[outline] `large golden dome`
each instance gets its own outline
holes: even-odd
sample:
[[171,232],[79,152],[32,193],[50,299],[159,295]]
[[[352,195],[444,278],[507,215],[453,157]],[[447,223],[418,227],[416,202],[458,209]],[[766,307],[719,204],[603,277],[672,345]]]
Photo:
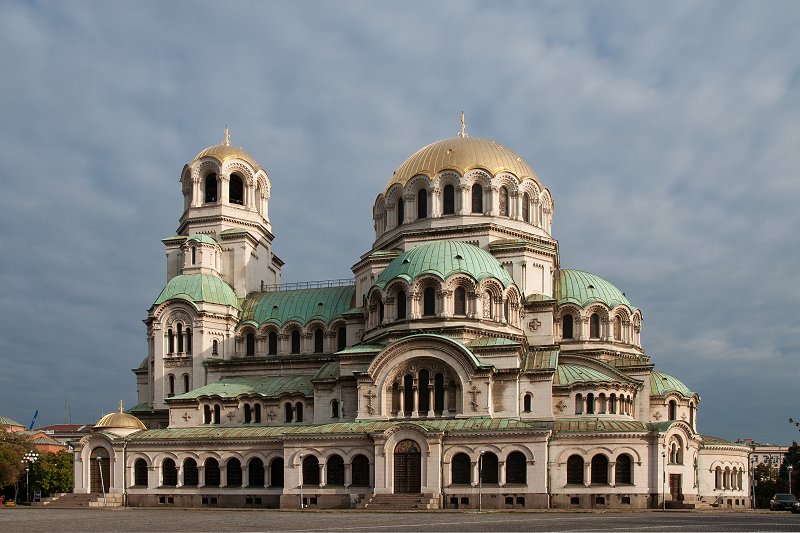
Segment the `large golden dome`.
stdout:
[[143,430],[148,428],[136,417],[127,413],[124,413],[122,409],[122,402],[120,402],[120,409],[118,412],[114,412],[104,415],[93,428],[100,429],[104,428],[111,429],[132,429]]
[[492,140],[462,136],[437,141],[424,147],[411,156],[395,171],[386,188],[387,190],[396,183],[402,185],[415,175],[421,174],[431,177],[444,170],[451,169],[463,174],[468,171],[477,168],[485,169],[494,175],[502,171],[510,172],[520,180],[524,178],[532,178],[538,182],[538,178],[528,164],[518,155],[508,148]]

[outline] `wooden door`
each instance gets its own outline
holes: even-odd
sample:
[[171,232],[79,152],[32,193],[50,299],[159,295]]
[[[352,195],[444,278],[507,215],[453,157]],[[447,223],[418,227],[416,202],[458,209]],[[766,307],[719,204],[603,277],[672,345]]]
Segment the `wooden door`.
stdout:
[[669,481],[671,498],[675,501],[683,499],[682,490],[682,476],[679,474],[670,474]]
[[412,493],[417,494],[421,492],[421,455],[419,446],[414,441],[406,440],[401,442],[396,446],[394,454],[394,493]]

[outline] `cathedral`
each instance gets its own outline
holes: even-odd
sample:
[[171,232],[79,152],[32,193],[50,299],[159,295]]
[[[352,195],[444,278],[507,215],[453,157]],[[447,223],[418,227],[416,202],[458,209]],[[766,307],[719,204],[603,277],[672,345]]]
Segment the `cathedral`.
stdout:
[[463,122],[459,135],[424,146],[398,165],[372,205],[374,242],[354,263],[350,280],[282,284],[283,262],[274,251],[269,209],[273,178],[248,152],[231,144],[227,129],[223,143],[204,149],[179,172],[184,205],[175,234],[165,238],[167,280],[146,315],[147,355],[135,371],[139,405],[105,415],[75,449],[75,493],[102,493],[105,500],[133,506],[304,508],[532,509],[743,508],[749,507],[748,447],[698,432],[700,395],[675,377],[657,370],[640,342],[644,314],[616,286],[600,275],[560,266],[558,242],[553,236],[554,201],[548,188],[517,153],[494,141],[466,135]]

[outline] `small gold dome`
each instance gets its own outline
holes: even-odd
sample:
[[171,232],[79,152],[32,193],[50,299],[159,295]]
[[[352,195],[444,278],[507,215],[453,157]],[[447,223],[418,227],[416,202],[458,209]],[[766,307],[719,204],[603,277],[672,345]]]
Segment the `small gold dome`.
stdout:
[[403,185],[415,175],[422,174],[431,177],[444,170],[451,169],[463,174],[475,168],[482,168],[494,175],[504,170],[515,175],[520,181],[524,178],[532,178],[538,182],[538,178],[528,164],[518,155],[508,148],[492,140],[462,136],[452,138],[438,141],[424,147],[411,156],[397,169],[387,185],[386,190],[396,183]]
[[260,165],[246,152],[242,148],[238,148],[230,145],[221,144],[206,148],[197,155],[192,162],[194,162],[206,157],[210,157],[215,159],[222,164],[226,159],[234,158],[240,159],[251,165],[256,171],[260,169]]
[[93,428],[134,429],[139,429],[144,430],[148,428],[136,417],[132,415],[123,412],[122,402],[120,402],[120,408],[118,412],[115,412],[104,415]]

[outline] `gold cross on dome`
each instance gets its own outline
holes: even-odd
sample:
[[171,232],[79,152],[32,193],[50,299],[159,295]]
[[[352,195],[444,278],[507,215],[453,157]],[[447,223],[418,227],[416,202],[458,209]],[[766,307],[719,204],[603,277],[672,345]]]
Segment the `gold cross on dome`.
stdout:
[[230,146],[230,132],[227,124],[226,123],[225,134],[224,145],[226,146]]
[[463,111],[461,113],[461,128],[459,133],[459,137],[466,137],[465,115]]
[[124,401],[120,400],[119,405],[119,412],[122,413],[123,413],[123,402]]

